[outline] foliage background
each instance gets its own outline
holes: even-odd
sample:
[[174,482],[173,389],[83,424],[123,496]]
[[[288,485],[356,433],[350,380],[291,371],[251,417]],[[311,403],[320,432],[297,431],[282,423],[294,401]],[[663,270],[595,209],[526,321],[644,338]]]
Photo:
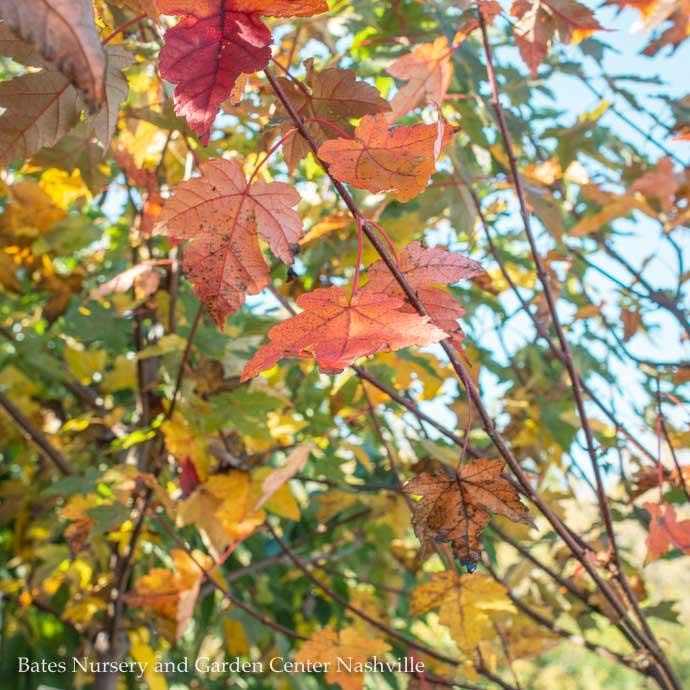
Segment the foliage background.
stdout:
[[[298,190],[306,236],[291,275],[278,260],[270,264],[273,288],[253,297],[219,329],[203,310],[179,263],[184,251],[150,232],[166,199],[209,158],[235,158],[251,173],[290,124],[261,72],[250,77],[240,104],[225,104],[206,148],[173,112],[171,87],[157,76],[157,53],[172,18],[137,18],[145,3],[96,1],[93,6],[99,33],[113,50],[127,50],[126,95],[117,112],[113,141],[96,141],[87,108],[67,137],[5,164],[0,181],[0,386],[5,414],[0,416],[1,673],[10,688],[109,686],[110,678],[43,673],[17,674],[16,659],[80,656],[178,659],[197,656],[259,658],[297,655],[304,643],[261,623],[260,616],[303,636],[353,628],[361,638],[385,640],[401,656],[408,648],[334,599],[332,593],[385,625],[461,662],[455,667],[423,655],[435,680],[369,674],[367,687],[428,687],[436,682],[507,688],[653,688],[654,680],[632,669],[645,666],[622,638],[600,594],[533,507],[534,529],[499,518],[483,535],[484,562],[461,582],[491,583],[491,569],[506,588],[478,594],[458,613],[478,634],[450,634],[439,618],[453,603],[417,615],[412,594],[446,567],[465,573],[449,551],[421,554],[398,482],[444,465],[454,469],[464,454],[442,433],[354,374],[322,375],[312,360],[287,360],[246,385],[238,381],[245,364],[298,295],[323,285],[350,285],[358,255],[357,231],[313,154],[291,171],[277,152],[260,169],[260,179],[288,181]],[[675,506],[681,519],[689,516],[679,470],[687,456],[687,277],[688,159],[687,42],[639,54],[668,24],[653,28],[655,3],[610,3],[594,8],[602,30],[569,45],[556,39],[535,78],[519,56],[509,4],[489,29],[502,100],[539,241],[578,371],[592,392],[587,404],[626,573],[682,683],[690,680],[688,573],[683,541],[650,559],[648,502]],[[439,112],[460,131],[446,148],[426,191],[406,203],[361,189],[352,191],[364,214],[383,225],[399,250],[417,238],[480,261],[492,280],[461,281],[447,290],[467,311],[461,321],[469,370],[493,419],[543,497],[591,547],[603,576],[609,578],[606,535],[568,376],[540,339],[501,271],[509,273],[535,320],[555,336],[525,236],[505,150],[492,112],[481,35],[476,29],[452,54],[453,78]],[[271,20],[275,59],[304,81],[309,58],[318,67],[351,68],[390,101],[402,84],[385,70],[416,46],[454,33],[477,15],[476,6],[439,2],[332,2],[327,16]],[[488,457],[498,457],[475,411],[467,425],[467,397],[439,346],[373,355],[359,364],[430,417]],[[141,688],[327,687],[322,676],[150,674]],[[271,470],[297,449],[310,454],[305,466],[267,502],[262,514],[247,507]],[[213,578],[174,565],[173,549],[196,549],[209,571],[231,543]],[[512,540],[587,594],[583,603],[514,549]],[[322,591],[287,557],[266,524],[272,526],[328,589]],[[202,501],[198,483],[217,488],[228,507],[220,536],[208,491]],[[633,190],[665,157],[672,163],[673,180]],[[435,122],[438,111],[423,98],[401,123]],[[3,84],[35,70],[10,57],[0,59]],[[470,190],[477,193],[498,258],[492,254]],[[138,282],[107,283],[133,266],[144,265]],[[509,609],[508,591],[547,622]],[[76,471],[63,478],[40,440]],[[620,654],[619,663],[581,646],[580,639]],[[365,240],[361,265],[366,269],[379,258]],[[18,115],[9,109],[0,119],[3,136]],[[653,10],[642,29],[632,31],[645,7]],[[122,675],[118,687],[137,688],[134,678]],[[592,399],[613,410],[619,429]],[[115,624],[111,599],[113,585],[119,594]],[[657,459],[667,469],[659,490]],[[12,106],[0,83],[0,106]],[[162,591],[172,593],[164,603],[151,596]]]

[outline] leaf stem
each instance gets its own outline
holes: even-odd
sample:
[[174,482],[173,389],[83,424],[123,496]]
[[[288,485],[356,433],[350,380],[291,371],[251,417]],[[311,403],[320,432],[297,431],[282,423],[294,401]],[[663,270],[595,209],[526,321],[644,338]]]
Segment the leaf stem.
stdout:
[[146,19],[147,15],[143,13],[125,22],[116,28],[101,41],[101,45],[105,46],[106,45],[119,34],[125,31],[133,25],[138,23]]

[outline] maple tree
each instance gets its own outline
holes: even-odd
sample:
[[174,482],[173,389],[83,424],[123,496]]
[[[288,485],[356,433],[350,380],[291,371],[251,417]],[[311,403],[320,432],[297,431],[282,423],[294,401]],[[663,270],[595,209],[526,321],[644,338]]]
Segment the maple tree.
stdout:
[[[686,0],[511,0],[348,2],[310,0],[0,0],[0,666],[8,687],[77,689],[270,687],[513,690],[548,687],[681,689],[689,678],[686,573],[690,550],[688,228],[690,217],[690,105],[677,76],[690,48],[690,6]],[[72,658],[93,660],[88,670],[57,663]]]

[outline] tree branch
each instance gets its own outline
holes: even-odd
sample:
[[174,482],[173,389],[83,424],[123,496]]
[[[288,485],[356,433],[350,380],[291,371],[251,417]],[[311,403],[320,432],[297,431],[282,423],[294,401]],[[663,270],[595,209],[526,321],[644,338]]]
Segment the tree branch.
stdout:
[[12,402],[4,393],[0,393],[0,405],[19,428],[27,440],[34,444],[43,456],[55,465],[63,475],[67,476],[75,474],[76,472],[69,462],[50,442],[45,436]]

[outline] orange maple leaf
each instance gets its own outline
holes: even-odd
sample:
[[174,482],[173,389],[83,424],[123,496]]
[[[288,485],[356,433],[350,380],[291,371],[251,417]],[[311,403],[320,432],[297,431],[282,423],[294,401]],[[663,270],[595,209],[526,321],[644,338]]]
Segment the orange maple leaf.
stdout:
[[442,149],[449,139],[452,129],[441,120],[436,124],[421,124],[388,128],[386,115],[381,114],[374,116],[367,116],[362,119],[355,131],[355,139],[340,138],[327,141],[318,149],[318,156],[329,165],[329,172],[339,180],[372,192],[390,191],[395,198],[401,201],[407,201],[418,195],[425,187],[435,168]]
[[[306,73],[305,84],[298,83],[286,78],[279,78],[283,90],[287,93],[294,108],[306,122],[305,126],[318,145],[332,137],[338,127],[349,133],[353,130],[349,122],[351,118],[359,118],[369,114],[390,111],[390,105],[379,93],[375,87],[357,79],[353,69],[330,68],[318,71],[314,67],[312,58],[305,60]],[[286,138],[283,144],[283,154],[290,170],[294,168],[312,149],[300,133]],[[289,122],[283,126],[283,132],[286,133],[292,128]],[[331,123],[336,127],[329,127],[327,123]]]
[[431,43],[417,45],[412,51],[396,60],[387,70],[391,76],[408,82],[396,93],[391,102],[391,112],[388,116],[389,121],[393,122],[428,100],[434,102],[440,106],[445,98],[453,76],[452,54],[455,46],[450,47],[446,36],[441,36]]
[[649,514],[651,518],[646,543],[648,551],[645,561],[648,563],[657,559],[664,555],[672,545],[690,555],[690,520],[677,521],[675,506],[663,503],[656,504],[650,503],[645,503],[644,508]]
[[305,311],[273,327],[269,332],[270,343],[260,348],[244,369],[242,377],[244,381],[273,366],[284,357],[315,357],[322,372],[333,373],[341,371],[360,357],[383,351],[394,351],[411,345],[426,346],[442,340],[447,334],[429,323],[429,318],[400,311],[404,301],[380,293],[360,291],[351,297],[340,287],[319,288],[298,298],[296,303]]
[[302,222],[293,207],[301,200],[294,187],[283,183],[259,181],[249,185],[239,163],[222,158],[201,164],[202,176],[182,183],[177,187],[175,196],[166,202],[154,234],[165,234],[175,243],[191,240],[184,254],[183,269],[194,285],[196,293],[220,328],[228,315],[241,307],[246,294],[257,294],[269,283],[269,269],[259,247],[258,236],[265,240],[277,256],[288,265],[293,262],[293,247],[303,235]]
[[193,614],[200,586],[205,577],[201,567],[208,571],[213,564],[210,558],[201,552],[195,550],[192,555],[180,549],[173,549],[169,552],[173,559],[174,571],[163,568],[154,568],[136,580],[133,591],[124,596],[131,606],[150,608],[159,618],[159,625],[166,636],[173,641],[182,636]]
[[408,482],[404,487],[405,493],[422,497],[413,507],[413,526],[424,551],[430,542],[451,542],[454,552],[463,564],[471,566],[479,560],[479,533],[489,524],[491,512],[519,522],[530,523],[527,507],[522,504],[516,490],[501,474],[504,464],[502,460],[485,458],[468,462],[460,467],[455,476],[439,472],[423,473]]
[[[432,286],[454,283],[462,279],[473,278],[485,274],[484,270],[478,262],[440,248],[426,248],[418,240],[407,245],[400,256],[399,267],[416,293],[431,318],[432,323],[446,332],[456,347],[460,347],[464,336],[457,321],[465,312],[462,306],[446,291]],[[368,281],[364,289],[383,293],[405,300],[405,294],[383,261],[378,261],[370,267],[367,273]],[[414,311],[414,307],[408,303],[408,311]]]
[[[326,679],[328,683],[339,684],[342,690],[362,690],[364,686],[364,672],[359,670],[370,657],[384,654],[390,650],[390,646],[382,640],[363,636],[353,625],[338,632],[328,629],[316,630],[310,639],[304,642],[295,656],[296,662],[310,662],[314,664],[323,664],[326,670]],[[353,671],[340,669],[339,664],[341,659],[348,659]]]

